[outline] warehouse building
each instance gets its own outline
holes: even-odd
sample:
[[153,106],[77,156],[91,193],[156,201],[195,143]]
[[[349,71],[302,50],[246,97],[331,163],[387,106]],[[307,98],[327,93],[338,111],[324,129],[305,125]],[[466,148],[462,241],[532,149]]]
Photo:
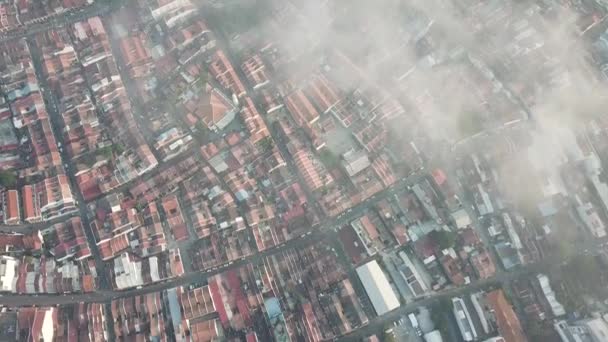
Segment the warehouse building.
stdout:
[[379,316],[391,311],[399,307],[400,303],[391,286],[386,276],[376,261],[374,260],[357,268],[356,271],[376,312]]

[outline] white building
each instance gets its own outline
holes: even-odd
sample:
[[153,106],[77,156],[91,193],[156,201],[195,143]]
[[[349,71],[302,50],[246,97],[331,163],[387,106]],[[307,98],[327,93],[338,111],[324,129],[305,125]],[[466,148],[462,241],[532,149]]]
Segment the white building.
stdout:
[[516,231],[512,221],[511,218],[508,213],[503,213],[502,215],[504,224],[511,242],[514,248],[519,251],[523,249],[523,245]]
[[478,335],[474,326],[469,312],[464,301],[460,298],[456,297],[452,298],[453,308],[453,313],[455,317],[460,331],[464,341],[473,341],[477,339]]
[[560,337],[562,342],[601,342],[608,341],[608,324],[603,318],[591,318],[578,321],[573,324],[569,324],[565,321],[558,321],[554,323],[554,327]]
[[443,342],[443,339],[441,333],[438,331],[440,330],[434,330],[430,332],[425,334],[423,337],[425,342]]
[[0,291],[16,292],[17,271],[18,263],[19,263],[17,259],[9,256],[0,256]]
[[188,18],[197,11],[193,4],[188,0],[174,0],[172,1],[158,1],[158,7],[150,6],[151,13],[155,20],[164,19],[168,27],[172,27]]
[[403,261],[404,265],[401,267],[399,267],[399,271],[406,282],[410,290],[416,296],[422,295],[429,290],[427,285],[416,267],[407,254],[402,250],[398,255]]
[[586,328],[581,326],[569,325],[566,321],[563,320],[554,322],[554,328],[558,334],[562,342],[591,342],[590,337]]
[[478,202],[476,199],[476,205],[480,215],[482,216],[494,213],[494,208],[491,200],[489,194],[485,190],[482,184],[480,182],[477,186]]
[[393,290],[386,276],[380,267],[378,263],[374,260],[357,268],[356,271],[376,312],[379,316],[398,308],[400,304],[399,300]]
[[608,325],[606,321],[601,318],[591,318],[593,319],[588,319],[576,322],[576,325],[581,326],[586,328],[593,342],[603,342],[608,341]]
[[454,223],[458,229],[462,229],[466,228],[472,224],[472,221],[465,209],[461,209],[452,213],[451,216]]
[[603,181],[601,177],[600,177],[603,171],[601,163],[597,155],[593,154],[593,155],[585,160],[585,164],[587,176],[593,185],[603,205],[605,210],[608,210],[608,184]]
[[135,287],[143,284],[142,273],[141,274],[142,265],[141,261],[132,261],[129,253],[124,253],[114,260],[114,271],[116,287],[119,289],[123,289]]
[[546,275],[542,274],[538,274],[537,277],[540,287],[549,305],[554,316],[561,316],[566,314],[565,310],[562,304],[558,302],[556,296],[551,287],[549,279]]
[[594,237],[601,238],[606,237],[606,228],[604,223],[600,217],[596,209],[590,202],[583,203],[576,195],[576,200],[578,204],[576,208],[578,214],[584,224]]
[[489,334],[494,332],[495,328],[489,324],[489,320],[486,316],[485,309],[486,311],[487,306],[485,302],[485,292],[478,292],[471,294],[470,298],[478,317],[485,334]]
[[[48,308],[38,308],[31,326],[32,328],[32,339],[37,341],[48,342],[52,342],[54,339],[54,335],[55,331],[56,321],[54,318],[56,309],[52,307]],[[42,322],[38,323],[40,319]],[[38,327],[40,327],[38,331]]]
[[351,150],[343,154],[343,159],[342,164],[348,175],[352,177],[369,167],[371,164],[366,152],[363,150],[357,151]]

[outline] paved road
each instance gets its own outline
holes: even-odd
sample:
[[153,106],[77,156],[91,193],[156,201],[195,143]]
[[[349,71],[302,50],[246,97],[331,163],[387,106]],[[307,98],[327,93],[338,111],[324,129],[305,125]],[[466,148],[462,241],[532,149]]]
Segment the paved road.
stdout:
[[77,213],[73,213],[65,215],[53,219],[42,222],[29,224],[25,223],[16,225],[0,225],[0,233],[11,233],[28,234],[32,232],[45,229],[57,223],[63,222],[72,217],[77,215]]
[[[286,164],[288,171],[297,178],[303,189],[308,202],[310,206],[309,209],[314,211],[318,214],[324,215],[313,192],[310,188],[302,175],[299,171],[291,154],[288,150],[285,139],[274,130],[272,123],[267,115],[260,115],[268,129],[271,136]],[[218,48],[225,52],[230,62],[233,66],[239,78],[244,82],[248,95],[253,99],[256,93],[249,80],[241,69],[238,59],[230,47],[226,42],[230,41],[230,38],[225,36],[225,32],[218,29],[214,31],[216,38]],[[205,9],[205,4],[201,4],[200,10],[206,22],[212,27],[219,27],[214,17],[208,15],[213,12]],[[254,101],[256,108],[259,113],[263,113],[256,102]]]
[[[414,175],[377,194],[373,198],[354,207],[308,235],[301,236],[276,247],[253,255],[241,260],[229,263],[209,270],[190,273],[181,277],[158,283],[148,285],[142,288],[123,291],[100,290],[95,293],[63,295],[21,295],[7,294],[0,296],[0,305],[15,307],[30,306],[44,306],[63,305],[82,302],[108,302],[114,299],[129,297],[161,291],[175,287],[201,283],[205,282],[208,277],[251,263],[257,264],[267,257],[295,248],[299,248],[323,241],[328,242],[337,240],[337,234],[332,228],[342,226],[349,223],[364,213],[370,207],[420,181],[426,175]],[[403,315],[413,311],[416,307],[426,305],[440,299],[460,295],[510,281],[523,275],[546,271],[550,265],[559,264],[562,260],[545,259],[539,262],[521,267],[511,272],[500,271],[495,277],[475,282],[466,286],[437,293],[428,297],[416,300],[388,314],[372,319],[369,324],[343,337],[346,341],[365,336],[369,332],[375,332],[383,328],[385,324]],[[596,250],[606,241],[600,240],[586,241],[585,247],[578,250]]]
[[473,282],[467,285],[439,292],[433,295],[427,297],[423,297],[400,307],[384,315],[371,319],[367,325],[341,337],[337,340],[344,341],[356,341],[365,337],[383,330],[387,323],[397,320],[402,317],[417,310],[420,306],[428,306],[442,299],[448,299],[457,296],[467,295],[477,291],[501,286],[505,283],[510,282],[520,277],[533,274],[544,271],[552,264],[550,260],[545,261],[525,266],[510,272],[502,272],[491,278]]
[[[264,258],[290,249],[318,242],[336,238],[335,232],[317,232],[301,238],[293,240],[279,247],[259,253],[252,257],[210,270],[202,272],[195,272],[170,281],[149,285],[144,288],[120,292],[116,291],[99,291],[87,294],[47,295],[8,295],[0,296],[0,305],[13,307],[36,306],[46,306],[63,305],[75,303],[89,303],[94,302],[107,303],[111,300],[161,291],[178,286],[182,286],[204,282],[210,276],[224,272],[229,269],[243,266],[250,262],[259,263]],[[498,287],[524,276],[547,271],[552,265],[556,265],[564,261],[547,258],[539,262],[520,267],[511,272],[501,271],[493,277],[488,279],[475,281],[468,285],[450,289],[426,296],[421,297],[384,315],[373,318],[369,323],[339,338],[342,341],[353,341],[381,331],[387,324],[398,319],[403,316],[415,311],[419,306],[428,306],[442,299],[448,299],[455,296],[462,296],[477,291],[494,287]],[[592,241],[585,247],[590,250],[597,249],[604,241]],[[345,216],[342,220],[346,221],[353,218]]]
[[322,241],[337,241],[338,235],[332,228],[344,226],[363,214],[366,210],[380,201],[393,195],[420,181],[425,175],[415,175],[398,183],[379,193],[372,198],[358,205],[310,233],[291,240],[276,247],[260,252],[241,260],[232,262],[209,270],[194,272],[180,277],[157,283],[148,285],[140,289],[121,291],[100,290],[94,293],[80,294],[74,294],[66,296],[50,294],[41,294],[36,296],[26,295],[6,294],[0,297],[0,305],[13,306],[52,305],[67,304],[81,302],[105,302],[113,299],[145,294],[164,290],[178,286],[201,283],[211,276],[235,268],[242,266],[250,262],[255,264],[261,262],[263,258],[294,248],[298,248]]
[[62,305],[82,302],[86,303],[95,302],[107,302],[114,299],[136,296],[165,290],[179,286],[183,286],[205,282],[207,278],[219,273],[246,265],[248,263],[260,263],[264,258],[284,251],[318,242],[330,238],[327,234],[319,232],[296,239],[272,249],[267,250],[241,260],[228,263],[222,266],[213,268],[209,270],[190,273],[183,276],[166,281],[148,285],[142,288],[123,291],[107,291],[101,290],[93,293],[81,294],[59,295],[5,295],[0,297],[0,305],[13,307],[32,306],[43,306]]
[[[564,263],[568,260],[567,258],[555,260],[549,257],[538,262],[518,267],[514,270],[508,271],[501,270],[493,277],[483,280],[477,280],[467,285],[442,291],[428,296],[423,296],[384,315],[373,318],[368,324],[338,338],[339,341],[357,341],[369,335],[377,333],[385,329],[386,325],[417,310],[420,306],[428,306],[437,302],[443,299],[449,299],[453,297],[467,295],[482,290],[487,290],[491,288],[502,288],[509,287],[512,281],[516,280],[522,277],[548,272],[551,268]],[[580,255],[598,254],[601,248],[605,248],[608,244],[608,239],[603,239],[599,240],[587,240],[584,245],[579,247]]]
[[[338,237],[332,228],[344,225],[363,214],[372,205],[421,180],[424,175],[416,175],[401,181],[370,199],[354,207],[308,235],[297,238],[279,246],[253,255],[243,260],[232,262],[210,270],[190,273],[178,278],[159,283],[148,285],[144,288],[125,291],[117,291],[101,290],[93,293],[81,294],[53,295],[0,295],[0,305],[4,305],[16,307],[27,306],[48,306],[84,302],[102,302],[106,303],[114,299],[139,295],[160,291],[179,286],[201,283],[212,275],[250,263],[259,263],[266,257],[294,248],[322,241],[335,241]],[[519,277],[547,270],[549,266],[560,262],[560,260],[546,259],[540,262],[528,265],[511,272],[500,272],[494,277],[457,288],[443,291],[425,298],[421,298],[403,306],[385,315],[372,319],[369,324],[342,337],[341,340],[348,341],[358,339],[382,329],[386,323],[395,320],[404,315],[414,311],[417,307],[431,304],[440,299],[463,295],[475,291],[509,282]],[[0,36],[0,42],[25,36],[50,29],[56,25],[79,21],[91,16],[107,13],[115,8],[106,3],[87,8],[86,11],[58,16],[42,23],[29,26],[26,31],[15,32]],[[588,243],[587,249],[591,250],[598,247],[598,241]],[[81,214],[84,218],[88,217],[85,206],[81,207]],[[18,227],[25,229],[36,229],[37,225]],[[84,204],[81,197],[78,193],[79,201]],[[91,238],[87,228],[87,237]],[[54,124],[55,129],[61,125]]]

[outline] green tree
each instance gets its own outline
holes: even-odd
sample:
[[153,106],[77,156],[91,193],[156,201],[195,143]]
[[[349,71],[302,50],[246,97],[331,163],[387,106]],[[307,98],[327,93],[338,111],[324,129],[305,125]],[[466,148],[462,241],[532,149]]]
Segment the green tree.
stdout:
[[17,178],[15,172],[6,170],[0,170],[0,184],[5,187],[9,187],[10,188],[15,186],[17,181]]
[[125,150],[124,146],[120,143],[119,143],[112,145],[113,150],[117,155],[121,155],[124,151]]
[[270,152],[274,146],[274,142],[272,138],[273,137],[266,137],[258,142],[258,145],[260,149],[262,149],[263,152]]
[[452,232],[442,230],[440,231],[435,230],[429,233],[429,237],[435,241],[440,247],[441,249],[445,249],[449,248],[454,247],[456,240],[456,234]]
[[98,154],[103,156],[106,159],[111,159],[112,157],[112,146],[104,146],[104,147],[98,150]]
[[453,309],[452,303],[449,299],[443,298],[437,303],[431,307],[431,319],[435,325],[435,329],[439,330],[444,336],[447,332],[449,323],[446,318],[446,315],[450,315]]

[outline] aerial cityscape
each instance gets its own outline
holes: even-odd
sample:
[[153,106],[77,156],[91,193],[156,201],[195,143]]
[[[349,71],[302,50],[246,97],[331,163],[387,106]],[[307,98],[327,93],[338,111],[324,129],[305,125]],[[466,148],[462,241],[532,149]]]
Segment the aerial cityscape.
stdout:
[[608,0],[0,0],[0,342],[226,341],[581,342],[608,342],[608,113],[608,18]]

